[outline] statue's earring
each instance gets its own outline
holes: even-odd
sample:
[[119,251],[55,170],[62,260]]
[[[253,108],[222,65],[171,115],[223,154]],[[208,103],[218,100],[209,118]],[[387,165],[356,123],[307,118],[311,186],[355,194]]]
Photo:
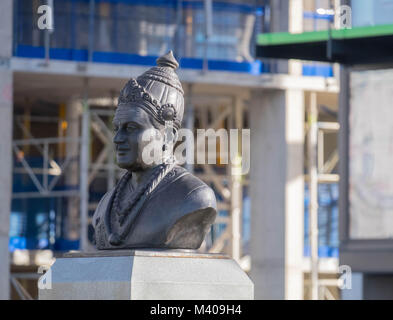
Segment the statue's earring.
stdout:
[[178,129],[174,127],[173,128],[173,135],[174,133],[173,140],[173,144],[177,144],[176,143],[178,139]]
[[174,153],[174,146],[176,142],[178,137],[178,133],[177,129],[173,127],[173,125],[172,121],[166,121],[165,126],[164,136],[163,153],[163,158],[165,163],[168,163],[173,161],[174,156],[173,151]]
[[176,128],[172,127],[172,131],[170,139],[166,134],[164,138],[163,151],[164,151],[169,149],[169,145],[173,147],[176,143],[178,138],[178,130]]

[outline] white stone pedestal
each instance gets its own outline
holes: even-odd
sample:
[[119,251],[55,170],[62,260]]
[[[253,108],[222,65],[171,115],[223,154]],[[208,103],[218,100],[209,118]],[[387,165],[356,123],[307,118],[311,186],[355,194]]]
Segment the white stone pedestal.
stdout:
[[202,254],[190,251],[170,250],[161,251],[143,250],[119,250],[117,251],[102,251],[91,253],[69,253],[57,259],[49,271],[45,274],[46,286],[51,288],[39,289],[39,300],[58,299],[120,299],[129,300],[152,299],[175,300],[214,299],[229,299],[237,300],[254,298],[254,284],[235,261],[223,255],[217,254]]

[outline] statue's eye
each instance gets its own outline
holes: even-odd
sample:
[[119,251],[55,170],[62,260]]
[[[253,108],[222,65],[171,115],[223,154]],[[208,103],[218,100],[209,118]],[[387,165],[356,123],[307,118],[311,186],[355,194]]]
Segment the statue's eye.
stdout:
[[126,127],[128,132],[131,132],[137,129],[138,128],[134,125],[132,124],[128,124],[130,125],[126,125],[128,126]]

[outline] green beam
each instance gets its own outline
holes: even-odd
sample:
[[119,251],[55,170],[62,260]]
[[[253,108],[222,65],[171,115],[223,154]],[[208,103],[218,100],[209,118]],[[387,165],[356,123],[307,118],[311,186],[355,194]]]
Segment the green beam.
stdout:
[[[257,37],[257,45],[265,46],[270,45],[278,45],[291,44],[315,42],[321,42],[329,40],[329,33],[327,29],[323,31],[319,31],[298,33],[273,33],[259,34]],[[338,29],[340,30],[333,29],[331,30],[333,39],[341,40],[346,39],[362,38],[384,36],[389,35],[393,35],[393,24],[389,24],[387,25],[379,25],[375,26],[359,27],[348,29]]]

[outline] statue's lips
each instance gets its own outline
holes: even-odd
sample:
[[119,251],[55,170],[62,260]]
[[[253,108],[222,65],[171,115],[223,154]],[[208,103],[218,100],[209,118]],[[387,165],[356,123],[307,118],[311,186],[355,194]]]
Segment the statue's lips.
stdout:
[[127,148],[128,149],[123,148],[125,149],[121,148],[122,149],[118,148],[116,151],[117,155],[121,156],[123,155],[125,155],[131,150]]

